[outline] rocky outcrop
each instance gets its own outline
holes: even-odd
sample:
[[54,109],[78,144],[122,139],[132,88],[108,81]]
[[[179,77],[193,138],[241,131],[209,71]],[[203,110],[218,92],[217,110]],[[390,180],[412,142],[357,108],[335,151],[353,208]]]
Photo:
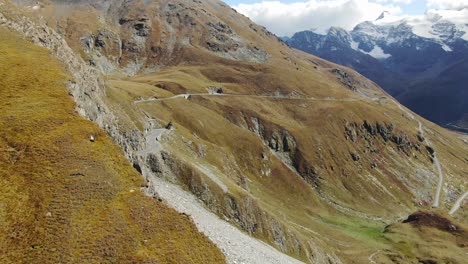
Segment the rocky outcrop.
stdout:
[[351,90],[355,92],[357,91],[357,89],[355,85],[355,82],[351,76],[346,72],[340,69],[336,69],[336,68],[332,70],[332,73],[338,75],[338,80]]
[[[176,63],[187,50],[195,48],[221,57],[236,60],[263,63],[269,59],[270,55],[262,48],[250,43],[237,33],[219,17],[217,17],[206,10],[198,7],[199,3],[195,1],[175,1],[167,4],[162,4],[156,1],[124,2],[119,1],[97,4],[90,4],[101,17],[99,21],[94,21],[97,25],[82,28],[75,25],[71,25],[61,17],[57,17],[57,30],[71,42],[81,42],[81,47],[73,46],[76,52],[83,52],[89,64],[98,67],[104,74],[121,73],[132,76],[140,72],[155,71],[163,67]],[[81,6],[73,7],[80,10],[72,10],[72,7],[66,5],[62,8],[68,8],[68,12],[90,12]]]
[[122,40],[118,34],[109,30],[103,29],[95,33],[97,34],[92,33],[88,35],[81,38],[81,47],[88,58],[90,65],[99,69],[101,73],[107,74],[112,73],[118,70],[119,65],[121,61],[122,51]]
[[[319,188],[322,177],[318,168],[310,163],[305,157],[299,146],[299,145],[294,136],[284,128],[272,123],[262,120],[257,117],[248,117],[245,113],[243,121],[238,121],[237,124],[242,127],[245,126],[251,131],[261,138],[264,143],[270,150],[273,154],[293,171],[303,178],[306,182],[316,189]],[[264,158],[266,158],[268,154],[263,154]],[[266,167],[263,171],[267,171]],[[268,175],[270,173],[264,173]]]
[[294,155],[292,160],[293,162],[293,168],[295,168],[299,175],[310,185],[316,190],[319,191],[320,189],[320,183],[322,179],[322,176],[318,168],[314,166],[306,159],[301,151],[296,151]]
[[239,36],[227,25],[220,21],[216,22],[208,22],[207,26],[209,30],[208,36],[208,40],[205,47],[209,50],[223,57],[234,59],[239,58],[242,60],[256,62],[265,62],[269,57],[268,53],[262,49],[256,46],[251,46],[244,43],[243,39]]
[[416,140],[412,140],[405,132],[396,130],[394,125],[390,123],[377,122],[373,123],[367,121],[362,122],[364,123],[357,123],[355,122],[346,124],[345,127],[344,135],[346,139],[354,143],[360,142],[365,144],[368,149],[372,152],[376,151],[372,146],[374,145],[374,141],[380,138],[385,143],[389,142],[396,146],[398,150],[402,151],[409,155],[412,149],[420,151],[421,147],[420,142]]
[[459,226],[446,217],[443,216],[434,212],[419,211],[410,215],[407,219],[401,223],[406,223],[415,226],[426,226],[435,228],[445,232],[455,233],[459,233],[464,232],[463,228]]
[[0,8],[0,26],[4,26],[18,32],[31,40],[32,43],[50,50],[51,54],[64,64],[72,78],[66,84],[69,91],[76,103],[76,111],[84,117],[94,122],[106,130],[111,137],[120,145],[129,159],[135,161],[134,152],[141,148],[143,141],[143,136],[141,132],[137,130],[122,131],[117,119],[104,101],[105,93],[105,86],[99,72],[96,68],[91,67],[80,57],[74,53],[62,36],[42,22],[36,22],[18,13],[9,13],[6,15],[2,14]]
[[223,94],[224,92],[224,91],[223,87],[219,86],[208,86],[207,89],[209,94]]

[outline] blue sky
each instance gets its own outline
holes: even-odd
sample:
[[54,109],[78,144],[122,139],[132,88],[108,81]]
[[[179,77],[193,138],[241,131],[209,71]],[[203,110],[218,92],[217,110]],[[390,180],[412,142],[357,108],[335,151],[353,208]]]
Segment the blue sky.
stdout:
[[296,32],[304,30],[313,30],[320,33],[326,32],[331,26],[339,27],[350,30],[360,23],[366,21],[374,21],[384,11],[388,11],[393,17],[424,16],[427,9],[454,9],[468,7],[468,0],[262,0],[226,0],[224,1],[241,13],[249,17],[255,22],[264,26],[274,33],[279,36],[290,36]]

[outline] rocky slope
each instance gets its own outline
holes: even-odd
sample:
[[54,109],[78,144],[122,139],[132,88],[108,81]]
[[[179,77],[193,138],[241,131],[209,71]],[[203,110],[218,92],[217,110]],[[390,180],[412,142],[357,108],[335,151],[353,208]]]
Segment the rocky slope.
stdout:
[[[36,43],[49,47],[55,56],[63,59],[61,48],[68,44],[67,54],[80,54],[87,66],[80,64],[79,69],[89,69],[94,75],[82,79],[94,81],[83,86],[70,86],[83,114],[103,127],[124,150],[134,166],[148,181],[147,194],[163,200],[182,211],[179,199],[170,194],[164,182],[171,182],[192,193],[213,213],[251,236],[267,242],[278,250],[302,261],[314,263],[364,263],[377,251],[383,251],[378,260],[391,261],[394,254],[400,255],[402,263],[414,261],[413,256],[385,238],[385,226],[403,219],[413,211],[429,207],[436,199],[442,210],[448,210],[466,190],[468,144],[466,137],[449,132],[411,113],[397,103],[372,82],[351,70],[289,48],[273,35],[218,1],[173,1],[55,1],[28,8],[27,19],[2,12],[4,18],[1,23],[31,37]],[[466,211],[462,207],[453,214],[457,221],[465,222]],[[49,36],[64,43],[60,45],[48,45]],[[442,175],[435,165],[442,163]],[[72,73],[81,72],[76,68],[68,68]],[[17,1],[27,8],[28,1]],[[460,254],[449,250],[443,254]]]
[[468,30],[466,26],[468,9],[462,9],[457,11],[439,10],[431,10],[421,17],[409,17],[401,20],[384,13],[375,21],[362,22],[349,32],[339,28],[332,28],[324,35],[314,33],[309,31],[299,32],[285,41],[293,47],[345,66],[351,67],[380,85],[389,93],[410,109],[432,121],[445,126],[463,119],[468,111],[468,106],[464,98],[468,97],[464,73],[465,59],[468,54]]
[[[131,263],[223,263],[225,259],[221,252],[202,234],[197,230],[193,222],[174,210],[145,196],[139,189],[146,184],[133,169],[119,148],[101,128],[81,117],[74,110],[75,106],[63,83],[72,76],[66,74],[61,63],[50,57],[48,50],[34,46],[19,35],[1,26],[0,31],[0,95],[3,99],[0,103],[0,185],[2,189],[0,196],[0,263],[103,263],[108,262]],[[4,7],[0,6],[3,14]]]

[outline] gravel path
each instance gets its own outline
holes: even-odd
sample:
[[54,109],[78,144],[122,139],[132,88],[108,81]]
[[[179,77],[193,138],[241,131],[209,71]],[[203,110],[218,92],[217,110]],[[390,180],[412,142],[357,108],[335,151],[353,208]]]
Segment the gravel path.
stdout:
[[464,199],[468,197],[468,192],[465,192],[456,202],[453,206],[449,213],[451,215],[452,215],[461,207],[462,203],[464,200]]
[[[437,208],[440,206],[440,198],[443,186],[444,177],[443,174],[441,165],[436,153],[435,151],[433,154],[433,160],[438,172],[439,179],[437,187],[433,205],[432,207]],[[401,106],[398,102],[394,101],[395,104],[413,120],[416,120],[415,116]],[[418,132],[420,133],[421,137],[424,137],[424,129],[421,121],[417,120],[418,124]],[[430,139],[425,139],[427,145],[432,147],[432,143],[428,140]]]
[[298,100],[305,101],[303,100],[316,101],[326,101],[331,102],[329,101],[342,102],[355,102],[359,100],[351,98],[345,99],[325,98],[303,97],[293,97],[281,95],[260,95],[238,94],[222,94],[214,93],[216,94],[206,93],[200,93],[198,94],[179,94],[174,96],[162,98],[158,98],[140,99],[133,102],[135,103],[156,102],[161,101],[178,99],[179,98],[188,99],[194,96],[201,96],[201,97],[205,96],[228,97],[239,97],[258,98],[277,99]]
[[434,154],[434,164],[435,164],[438,171],[439,177],[439,179],[436,194],[434,201],[433,207],[436,208],[438,208],[440,203],[440,197],[443,185],[443,181],[444,181],[443,175],[440,163],[435,153]]
[[163,134],[167,132],[168,130],[164,128],[160,129],[152,129],[146,133],[146,149],[138,152],[138,154],[144,156],[150,153],[156,153],[160,151],[161,151],[162,147],[161,143],[159,142]]
[[[142,172],[144,177],[150,181],[158,197],[162,198],[171,207],[182,213],[189,215],[193,220],[199,231],[205,234],[224,254],[229,264],[295,264],[304,263],[280,252],[271,246],[244,233],[205,208],[203,204],[191,193],[184,190],[178,185],[169,182],[153,174],[149,168],[142,166]],[[163,147],[159,140],[163,133],[166,133],[167,129],[152,129],[146,133],[146,149],[137,152],[145,161],[145,156],[151,153],[157,153],[161,151]],[[208,174],[213,173],[204,167],[198,166],[200,170]],[[216,175],[211,175],[219,182]],[[227,187],[223,184],[225,190],[228,191]]]
[[[192,194],[183,190],[180,186],[168,182],[153,175],[148,175],[150,180],[159,196],[166,201],[168,205],[174,208],[180,213],[184,213],[191,216],[199,231],[203,233],[212,241],[216,244],[225,255],[228,263],[235,264],[266,264],[293,264],[301,262],[282,253],[265,243],[253,238],[226,222],[222,220],[216,215],[206,209],[196,197]],[[144,173],[149,172],[145,169]]]

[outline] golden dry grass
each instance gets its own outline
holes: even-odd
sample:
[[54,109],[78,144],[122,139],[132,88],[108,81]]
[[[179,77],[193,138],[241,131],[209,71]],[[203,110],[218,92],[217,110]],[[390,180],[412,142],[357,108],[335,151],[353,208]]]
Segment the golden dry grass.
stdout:
[[[386,227],[384,234],[386,240],[395,248],[407,257],[412,262],[422,262],[431,263],[428,261],[435,261],[438,263],[466,263],[466,254],[465,249],[468,244],[468,236],[466,226],[458,223],[450,216],[440,210],[434,211],[425,211],[414,213],[419,215],[419,220],[407,223],[399,223]],[[402,259],[402,255],[392,255],[394,260]],[[379,260],[379,257],[374,260]]]
[[[132,105],[131,112],[144,112],[164,125],[172,120],[176,130],[165,145],[183,169],[180,175],[182,183],[197,191],[193,183],[208,184],[215,201],[222,201],[225,194],[208,178],[189,169],[193,163],[214,165],[220,172],[217,177],[229,187],[231,195],[241,203],[246,196],[254,199],[261,210],[272,216],[294,233],[298,239],[306,243],[312,239],[323,248],[338,252],[342,260],[364,262],[376,250],[397,250],[385,239],[383,231],[386,224],[380,221],[367,220],[352,214],[340,212],[320,199],[316,191],[271,154],[267,165],[275,174],[266,177],[261,175],[262,166],[262,152],[268,150],[261,138],[247,129],[247,122],[254,117],[260,119],[266,131],[285,129],[294,136],[303,159],[316,167],[321,175],[320,190],[342,205],[376,218],[381,216],[388,221],[394,221],[403,211],[416,209],[413,193],[407,187],[408,182],[421,187],[421,181],[414,177],[417,168],[432,168],[428,153],[424,149],[407,154],[398,150],[396,145],[377,137],[369,142],[361,138],[355,143],[344,140],[344,128],[347,123],[379,122],[393,124],[395,135],[407,134],[410,141],[417,143],[417,122],[407,117],[397,106],[387,99],[375,101],[350,93],[343,87],[334,87],[312,79],[298,87],[281,78],[279,68],[276,77],[270,76],[274,80],[278,81],[284,92],[291,92],[294,88],[302,89],[304,95],[325,99],[324,91],[335,98],[355,99],[355,101],[328,101],[300,99],[282,99],[254,97],[193,96],[188,100],[181,98],[164,101],[145,102]],[[206,86],[223,86],[227,93],[250,95],[273,94],[276,88],[256,82],[249,72],[213,64],[209,66],[192,66],[170,67],[158,73],[127,78],[118,88],[110,87],[109,92],[118,92],[127,96],[113,97],[114,105],[129,105],[140,96],[162,98],[182,93],[206,93]],[[459,139],[429,123],[423,125],[442,134],[431,136],[431,140],[436,144],[441,157],[446,160],[445,155],[451,153],[454,166],[443,168],[449,173],[463,172],[463,154],[467,151],[454,143]],[[272,236],[259,230],[253,235],[275,245]],[[306,261],[305,252],[295,252],[293,244],[288,244],[289,254]],[[200,144],[206,146],[206,156],[197,158],[197,148]],[[225,212],[222,204],[214,205],[210,199],[208,203],[222,216]],[[353,152],[359,153],[364,158],[358,163],[354,162],[349,154]],[[247,191],[240,187],[239,175],[246,177]],[[370,142],[378,154],[369,154],[367,149]],[[320,242],[316,234],[327,234],[327,239]],[[439,138],[451,141],[449,145],[440,145]],[[270,223],[256,220],[268,230]],[[371,169],[372,162],[378,162],[378,169]],[[449,177],[455,181],[461,181],[457,175]],[[386,187],[387,191],[380,188],[375,181]],[[405,181],[398,174],[405,175]]]
[[[9,31],[0,28],[0,141],[0,263],[224,263],[224,256],[207,238],[200,233],[189,219],[143,195],[139,189],[145,183],[124,157],[122,152],[100,128],[78,116],[74,110],[74,104],[63,85],[67,77],[58,63],[50,58],[46,50],[32,45]],[[93,134],[97,137],[96,142],[90,142],[88,137]]]

